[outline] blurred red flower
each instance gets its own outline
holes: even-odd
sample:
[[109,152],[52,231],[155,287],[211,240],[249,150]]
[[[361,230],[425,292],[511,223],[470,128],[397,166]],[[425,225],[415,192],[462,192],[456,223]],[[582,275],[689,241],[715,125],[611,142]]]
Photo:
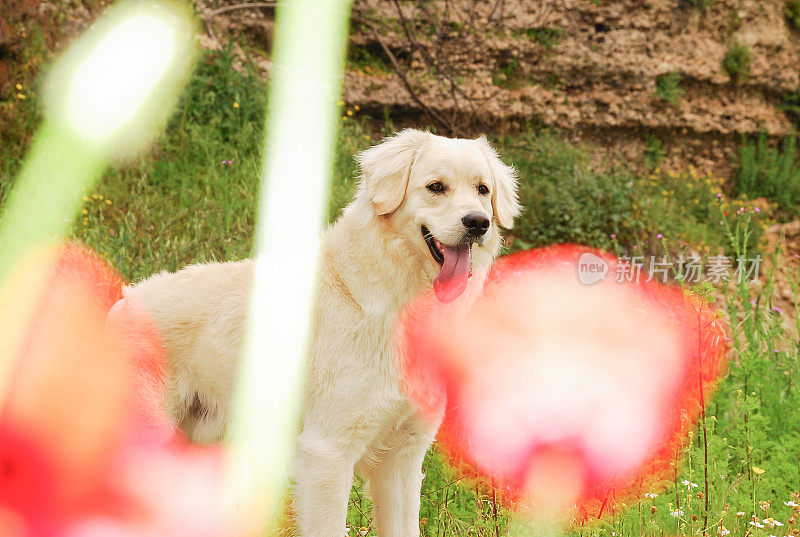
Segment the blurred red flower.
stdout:
[[144,316],[130,318],[129,337],[111,334],[104,325],[108,310],[121,295],[122,278],[95,254],[81,246],[72,244],[38,252],[25,261],[0,292],[0,340],[5,342],[0,353],[0,534],[11,537],[121,535],[222,536],[221,453],[215,449],[189,447],[172,428],[159,408],[164,356],[152,327]]
[[668,478],[681,446],[714,382],[719,377],[727,350],[725,326],[709,305],[685,295],[680,288],[634,279],[625,282],[626,268],[608,253],[582,247],[567,245],[523,252],[500,259],[493,268],[482,295],[469,310],[439,303],[431,294],[422,295],[405,309],[397,332],[406,390],[425,415],[437,420],[445,410],[439,441],[452,461],[495,484],[511,504],[520,502],[560,516],[569,513],[575,522],[600,516]]

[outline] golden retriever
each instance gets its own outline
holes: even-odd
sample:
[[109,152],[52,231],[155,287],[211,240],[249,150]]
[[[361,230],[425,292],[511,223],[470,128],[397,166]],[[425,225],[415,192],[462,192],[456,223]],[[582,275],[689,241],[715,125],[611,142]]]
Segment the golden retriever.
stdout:
[[[302,430],[297,440],[295,508],[302,537],[342,537],[354,470],[369,479],[374,506],[374,525],[379,537],[412,537],[417,535],[423,458],[435,436],[439,424],[420,418],[401,390],[392,332],[400,310],[410,299],[432,286],[440,302],[466,303],[480,291],[489,266],[501,247],[500,227],[511,228],[518,211],[516,171],[503,163],[485,138],[451,139],[408,128],[357,155],[363,173],[357,194],[334,225],[325,234],[320,252],[313,341],[306,379]],[[126,308],[145,308],[158,330],[169,357],[165,399],[167,411],[192,439],[206,444],[222,440],[236,382],[238,360],[247,323],[248,297],[255,263],[247,261],[193,265],[173,274],[163,272],[124,290],[124,298],[110,311],[109,323],[124,317]]]

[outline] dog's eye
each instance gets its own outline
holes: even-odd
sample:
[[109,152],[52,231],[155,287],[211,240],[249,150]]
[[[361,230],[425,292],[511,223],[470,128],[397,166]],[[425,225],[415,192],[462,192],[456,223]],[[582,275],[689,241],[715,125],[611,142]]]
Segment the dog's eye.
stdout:
[[489,189],[486,185],[482,184],[479,184],[477,188],[479,194],[482,195],[486,195],[490,193]]
[[432,192],[437,193],[443,193],[446,189],[445,185],[443,183],[436,181],[438,182],[434,182],[427,185],[427,189]]

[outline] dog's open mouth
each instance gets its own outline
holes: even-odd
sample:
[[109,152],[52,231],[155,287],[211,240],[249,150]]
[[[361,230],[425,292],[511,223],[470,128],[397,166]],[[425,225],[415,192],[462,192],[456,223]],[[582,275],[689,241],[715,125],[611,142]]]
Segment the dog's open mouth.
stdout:
[[442,302],[450,302],[462,294],[465,289],[471,273],[471,253],[472,245],[469,241],[455,247],[447,246],[436,239],[426,226],[422,226],[421,231],[424,239],[434,260],[441,266],[440,272],[433,282],[436,296]]

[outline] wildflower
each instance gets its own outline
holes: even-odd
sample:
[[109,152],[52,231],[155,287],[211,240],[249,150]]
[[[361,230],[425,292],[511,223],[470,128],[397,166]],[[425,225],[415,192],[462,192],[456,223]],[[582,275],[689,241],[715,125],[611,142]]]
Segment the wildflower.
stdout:
[[750,521],[749,523],[750,525],[758,528],[763,529],[765,526],[756,520],[754,521]]
[[16,85],[15,83],[15,88],[20,91],[24,88],[23,87],[22,84],[18,83]]
[[341,100],[340,99],[337,103],[338,106],[344,106],[345,102]]
[[108,199],[105,200],[106,205],[110,205],[109,206],[113,204],[112,200]]
[[772,306],[771,310],[777,313],[781,313],[782,311],[783,310],[779,307],[777,306]]
[[88,226],[88,219],[86,218],[84,218],[82,224],[83,222],[83,226]]
[[87,196],[83,196],[83,201],[85,202],[87,202],[91,199]]
[[648,492],[649,493],[645,493],[644,496],[651,499],[655,499],[659,495],[654,493]]
[[81,214],[84,215],[88,215],[88,210],[86,209],[82,209]]
[[372,138],[369,135],[365,134],[364,137],[365,140],[369,140]]
[[760,213],[761,210],[760,207],[756,206],[755,208],[754,206],[754,210],[756,213]]
[[743,517],[745,514],[745,512],[740,512],[742,511],[738,512],[737,511],[736,516],[739,518],[743,518]]
[[237,109],[241,106],[239,104],[238,102],[234,102],[233,105],[234,108]]
[[25,95],[21,93],[17,93],[17,98],[21,100],[25,100],[26,98],[26,96]]
[[663,238],[663,234],[659,233],[659,235],[658,233],[656,237],[657,239],[661,239]]
[[615,239],[616,238],[616,234],[611,234],[610,237],[611,239]]
[[344,531],[344,535],[349,535],[350,531],[350,528],[347,526],[345,526]]
[[722,196],[722,194],[721,193],[717,193],[716,196],[717,198],[721,198]]
[[769,517],[770,518],[763,519],[762,523],[771,528],[773,528],[775,525],[775,521],[773,518]]
[[351,110],[347,110],[346,115],[352,117],[353,115],[353,111]]
[[723,536],[723,537],[728,535],[730,534],[730,530],[729,530],[723,526],[721,526],[718,530],[719,535]]
[[784,525],[782,522],[775,520],[773,520],[773,522],[774,526],[781,527]]
[[670,516],[677,518],[684,515],[683,511],[681,509],[677,509],[675,510],[670,511]]
[[767,511],[769,509],[770,505],[770,503],[766,501],[762,501],[759,505],[760,507],[763,511]]
[[363,537],[368,533],[368,528],[364,527],[361,527],[359,531],[360,536]]
[[795,508],[800,507],[800,504],[792,500],[783,503],[788,507]]
[[354,108],[355,111],[359,111],[360,110],[360,106],[359,105],[355,105]]

